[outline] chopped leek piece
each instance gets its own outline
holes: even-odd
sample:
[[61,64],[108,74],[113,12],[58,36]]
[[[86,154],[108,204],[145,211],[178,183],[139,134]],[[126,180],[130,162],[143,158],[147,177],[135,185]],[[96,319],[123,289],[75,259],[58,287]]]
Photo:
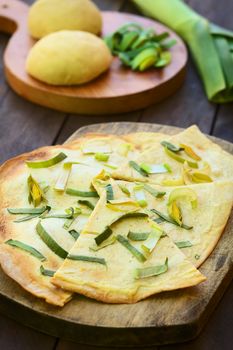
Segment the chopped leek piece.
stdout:
[[133,205],[137,208],[139,208],[139,204],[136,202],[128,200],[129,201],[119,202],[116,199],[116,203],[115,201],[110,201],[110,203],[108,203],[107,202],[106,207],[114,211],[121,212],[128,212],[129,210],[128,205]]
[[170,150],[166,147],[164,149],[166,154],[173,159],[181,163],[183,163],[187,162],[190,167],[194,168],[198,168],[198,164],[195,162],[193,162],[183,158],[176,153]]
[[176,202],[177,201],[174,201],[169,204],[168,205],[168,212],[170,217],[180,226],[182,225],[182,216],[181,211]]
[[163,186],[180,186],[185,185],[184,180],[183,178],[179,178],[177,179],[171,179],[163,180],[162,183]]
[[78,261],[83,261],[87,262],[98,263],[104,265],[106,265],[106,262],[104,258],[93,257],[89,256],[76,255],[72,255],[72,254],[67,256],[67,259]]
[[94,245],[90,247],[88,248],[93,251],[97,251],[102,249],[106,247],[115,243],[116,241],[116,236],[112,236],[114,237],[111,237],[108,239],[102,242],[99,246],[95,245]]
[[210,176],[209,176],[206,174],[198,172],[193,172],[191,176],[192,181],[196,183],[208,183],[213,182],[213,181]]
[[45,261],[46,259],[43,254],[42,255],[39,251],[32,247],[24,243],[17,240],[10,239],[6,241],[5,244],[7,244],[11,246],[16,247],[22,250],[27,252],[31,255],[35,257],[41,261]]
[[95,236],[95,241],[98,247],[103,241],[104,241],[110,237],[112,233],[112,231],[110,227],[106,227],[106,229],[100,234],[96,237]]
[[32,219],[37,218],[41,215],[39,214],[31,214],[29,215],[13,221],[16,223],[18,223],[28,221]]
[[98,198],[99,196],[97,192],[95,191],[82,191],[69,188],[66,189],[66,194],[74,196],[85,197],[94,198]]
[[133,161],[129,161],[129,166],[133,168],[135,170],[140,174],[145,177],[148,177],[149,176],[146,171],[142,169],[137,163]]
[[135,241],[143,241],[147,239],[149,237],[150,233],[151,232],[135,232],[129,231],[127,236],[130,240]]
[[130,192],[127,188],[127,187],[121,184],[118,185],[122,192],[128,196],[130,196]]
[[72,164],[65,163],[62,168],[61,173],[60,173],[58,178],[54,187],[54,190],[59,191],[64,191],[66,187],[71,171],[72,167]]
[[114,195],[113,188],[111,184],[109,184],[105,187],[106,191],[106,196],[107,202],[114,199]]
[[129,250],[134,257],[139,261],[141,262],[145,262],[146,260],[145,256],[138,250],[132,245],[131,244],[126,238],[121,235],[117,235],[117,238],[118,242],[122,244],[125,248]]
[[169,164],[165,163],[163,165],[167,170],[167,172],[172,173],[172,170]]
[[78,203],[87,207],[91,209],[92,210],[94,210],[95,207],[90,201],[86,200],[78,200]]
[[57,213],[48,215],[42,217],[42,219],[56,218],[63,219],[72,219],[74,216],[74,208],[70,207],[70,208],[66,210],[66,213],[68,214],[55,214]]
[[43,265],[40,266],[40,271],[42,275],[50,277],[53,277],[56,271],[45,269]]
[[118,166],[114,164],[110,163],[105,163],[104,166],[114,170],[118,168]]
[[40,220],[36,226],[36,231],[37,233],[45,244],[50,248],[50,250],[54,252],[55,254],[64,259],[67,257],[68,253],[68,252],[61,247],[46,231],[41,224]]
[[120,144],[119,149],[118,147],[117,151],[121,156],[127,157],[127,156],[129,152],[132,148],[132,145],[129,143],[122,143],[124,144]]
[[155,209],[152,209],[151,211],[156,214],[162,219],[167,222],[185,229],[187,230],[191,230],[193,227],[194,226],[189,226],[182,223],[181,227],[176,221],[162,213]]
[[175,242],[176,246],[179,248],[184,248],[193,246],[191,242],[189,241],[178,241],[180,242]]
[[80,233],[73,229],[68,231],[71,236],[76,240],[79,238],[80,234]]
[[39,208],[7,208],[7,211],[11,214],[17,215],[24,214],[39,214],[39,215],[45,212],[50,207],[46,206]]
[[47,168],[52,166],[64,160],[64,159],[68,157],[62,152],[59,153],[59,154],[52,158],[48,160],[42,161],[26,161],[27,166],[31,168]]
[[167,168],[163,165],[149,165],[145,163],[141,163],[143,164],[140,164],[141,169],[143,169],[146,173],[151,174],[157,174],[166,173],[168,172]]
[[191,147],[184,144],[181,144],[180,147],[183,148],[184,151],[188,156],[197,161],[200,161],[201,160],[200,156],[197,155]]
[[108,161],[109,157],[109,154],[105,153],[101,153],[99,152],[95,154],[95,158],[96,160],[105,162]]
[[131,213],[127,213],[120,218],[119,220],[127,218],[143,217],[148,217],[148,214],[147,213],[139,212],[129,212]]
[[180,151],[184,149],[180,147],[178,147],[174,145],[169,142],[165,141],[163,141],[162,140],[161,145],[173,152],[180,152]]
[[40,205],[42,201],[45,201],[46,203],[46,197],[45,199],[44,193],[35,179],[30,175],[27,181],[29,194],[28,197],[28,201],[30,205],[31,203],[36,207]]
[[162,230],[157,228],[158,227],[152,227],[152,230],[148,238],[142,245],[142,249],[148,254],[150,254],[154,249],[159,240],[160,239],[163,232]]
[[137,268],[135,272],[135,278],[137,279],[151,277],[159,275],[164,273],[167,272],[168,268],[168,258],[166,258],[165,262],[163,265],[144,267],[146,268]]
[[170,193],[168,201],[168,205],[175,201],[180,199],[185,200],[187,200],[191,202],[192,208],[196,208],[197,206],[197,196],[196,192],[192,189],[187,187],[181,187],[183,188],[179,188],[175,189]]
[[156,198],[160,198],[164,196],[166,193],[167,192],[162,192],[158,191],[152,187],[146,184],[143,185],[143,186],[145,190],[146,191]]
[[144,191],[143,190],[143,186],[139,188],[137,187],[139,186],[135,186],[134,189],[134,195],[136,199],[138,204],[142,207],[146,207],[148,203],[147,203]]
[[71,219],[67,219],[64,224],[63,227],[64,229],[68,230],[73,223],[77,217],[77,216],[81,214],[82,212],[80,208],[75,208],[75,210],[72,218]]

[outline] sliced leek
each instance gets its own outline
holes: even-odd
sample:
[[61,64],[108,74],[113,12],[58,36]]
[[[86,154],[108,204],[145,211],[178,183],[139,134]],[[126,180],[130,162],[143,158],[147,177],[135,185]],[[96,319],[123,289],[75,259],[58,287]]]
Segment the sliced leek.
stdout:
[[39,214],[39,215],[43,213],[50,207],[46,206],[43,206],[45,207],[37,208],[7,208],[7,211],[11,214],[17,215],[26,214],[31,214],[36,215],[34,214]]
[[116,236],[112,236],[114,237],[111,237],[108,239],[102,242],[99,246],[95,245],[89,247],[89,249],[93,251],[97,251],[102,249],[106,247],[115,243],[116,241]]
[[138,250],[132,245],[131,244],[126,238],[121,235],[117,235],[117,241],[122,244],[125,248],[129,250],[134,257],[139,261],[141,262],[145,262],[146,260],[145,256]]
[[98,247],[103,241],[104,241],[108,239],[111,236],[112,232],[111,228],[109,227],[107,227],[103,232],[96,237],[95,236],[95,241]]
[[121,184],[118,185],[122,192],[128,196],[130,196],[130,192],[127,188],[127,187]]
[[150,232],[135,232],[129,231],[127,236],[130,240],[135,241],[143,241],[147,240],[148,236],[149,238]]
[[15,247],[27,252],[31,255],[40,260],[40,261],[44,261],[46,260],[45,256],[36,249],[31,246],[28,245],[22,242],[17,240],[10,239],[6,241],[5,244],[7,244],[11,246]]
[[152,226],[152,230],[147,240],[143,243],[141,247],[147,253],[145,254],[150,254],[154,249],[157,244],[163,233],[163,231],[162,230]]
[[184,149],[180,147],[178,147],[174,145],[169,142],[165,141],[163,141],[162,140],[161,145],[173,152],[178,152],[182,150]]
[[30,205],[32,203],[34,207],[35,207],[39,206],[44,200],[46,203],[46,199],[43,191],[36,180],[30,175],[28,178],[27,182],[28,186],[28,193],[29,191],[28,197],[28,201]]
[[79,238],[80,234],[80,233],[73,229],[68,231],[71,236],[76,240]]
[[52,270],[45,269],[43,265],[40,266],[40,271],[42,275],[50,277],[53,277],[56,271]]
[[135,271],[135,278],[138,279],[151,277],[159,275],[164,273],[168,271],[168,258],[166,258],[165,262],[163,265],[144,267],[146,268],[137,268]]
[[181,144],[180,147],[183,148],[184,151],[188,156],[197,161],[200,161],[201,159],[201,157],[197,155],[191,147],[184,144]]
[[175,160],[180,163],[184,163],[187,162],[190,167],[193,168],[198,168],[198,164],[195,162],[193,162],[183,158],[175,152],[172,151],[166,147],[164,147],[165,153],[171,158]]
[[148,174],[158,174],[167,173],[168,171],[167,167],[166,167],[163,165],[150,165],[145,163],[141,163],[140,165],[141,169],[142,169]]
[[91,209],[92,210],[94,210],[95,207],[90,201],[86,200],[78,200],[78,203],[87,207]]
[[62,152],[59,153],[59,154],[52,158],[48,160],[40,161],[26,161],[27,166],[31,168],[47,168],[57,164],[62,161],[68,157]]
[[148,203],[147,203],[144,191],[143,190],[143,185],[138,185],[136,186],[135,186],[133,190],[134,190],[134,195],[137,202],[141,207],[146,207]]
[[77,255],[72,255],[72,254],[67,256],[67,259],[78,261],[82,261],[86,262],[97,263],[104,265],[106,265],[106,262],[104,258],[101,258],[89,256]]
[[[177,226],[179,226],[184,229],[189,230],[190,230],[194,227],[193,226],[189,226],[182,223],[180,226],[176,221],[164,214],[155,209],[152,209],[151,211],[159,216],[162,220]],[[156,222],[158,223],[157,220]]]
[[36,231],[37,233],[45,244],[47,245],[50,250],[63,259],[67,258],[68,252],[61,247],[49,234],[43,227],[41,224],[40,220],[36,226]]
[[106,197],[107,201],[113,200],[114,199],[114,195],[113,188],[111,184],[109,184],[105,187],[106,191]]
[[66,194],[74,196],[82,197],[97,198],[99,197],[98,193],[95,191],[82,191],[69,188],[66,189]]
[[160,198],[164,196],[167,193],[165,192],[158,191],[149,185],[147,184],[142,185],[144,186],[145,191],[146,191],[156,198]]
[[178,248],[184,248],[193,246],[191,242],[189,241],[179,241],[175,242],[175,243]]
[[146,171],[142,169],[137,163],[133,161],[129,161],[129,166],[139,173],[140,174],[145,177],[148,177],[149,176],[147,172],[144,172]]
[[54,190],[58,191],[62,191],[61,192],[65,190],[67,184],[72,168],[72,163],[67,164],[66,162],[63,166],[61,171],[56,182],[55,187],[54,185]]
[[95,154],[95,159],[99,161],[107,162],[109,158],[109,154],[105,153],[101,153],[99,152]]

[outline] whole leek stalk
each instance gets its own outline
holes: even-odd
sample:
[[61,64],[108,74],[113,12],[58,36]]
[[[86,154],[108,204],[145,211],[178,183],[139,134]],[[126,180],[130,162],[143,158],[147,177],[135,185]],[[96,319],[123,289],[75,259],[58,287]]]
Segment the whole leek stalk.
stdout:
[[144,14],[159,20],[179,34],[187,44],[193,57],[203,82],[208,99],[213,102],[222,103],[233,101],[233,53],[232,49],[233,45],[233,32],[220,27],[211,23],[193,10],[181,0],[132,0]]

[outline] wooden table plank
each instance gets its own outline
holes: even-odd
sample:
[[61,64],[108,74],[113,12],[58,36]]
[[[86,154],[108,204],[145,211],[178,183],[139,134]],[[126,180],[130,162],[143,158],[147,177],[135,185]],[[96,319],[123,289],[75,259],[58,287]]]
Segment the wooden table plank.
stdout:
[[56,340],[55,338],[38,332],[19,324],[12,320],[11,320],[4,316],[0,316],[0,349],[3,350],[42,350],[40,349],[47,350],[51,350],[54,348]]

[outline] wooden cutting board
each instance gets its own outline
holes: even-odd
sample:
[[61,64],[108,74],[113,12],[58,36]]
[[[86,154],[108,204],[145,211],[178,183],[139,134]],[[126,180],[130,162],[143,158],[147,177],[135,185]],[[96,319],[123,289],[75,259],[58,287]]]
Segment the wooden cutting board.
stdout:
[[171,50],[173,59],[170,65],[163,69],[157,70],[151,70],[141,73],[134,72],[122,66],[118,58],[114,58],[110,70],[91,82],[80,86],[66,87],[64,86],[56,87],[42,83],[30,77],[25,70],[25,62],[29,51],[35,42],[29,35],[27,27],[27,19],[29,7],[24,3],[17,0],[0,0],[0,31],[6,32],[11,34],[14,33],[9,42],[4,55],[4,62],[5,74],[9,84],[19,95],[35,103],[61,111],[70,113],[89,114],[108,114],[126,112],[144,108],[151,104],[158,102],[172,94],[179,88],[183,81],[185,76],[185,70],[187,59],[187,51],[185,46],[181,39],[174,33],[166,27],[154,21],[134,15],[115,12],[103,12],[103,36],[113,32],[120,26],[128,22],[137,22],[144,27],[152,27],[159,33],[166,31],[170,33],[171,37],[176,39],[177,43]]
[[[232,279],[233,261],[233,215],[231,215],[223,235],[214,251],[200,269],[203,274],[207,277],[207,281],[197,286],[175,291],[161,293],[135,304],[123,305],[106,304],[77,295],[63,308],[54,307],[31,295],[9,278],[0,270],[0,311],[26,325],[46,333],[77,342],[101,346],[138,346],[144,348],[144,346],[188,341],[197,336],[207,321]],[[153,124],[137,123],[107,123],[87,126],[80,129],[71,136],[67,142],[75,139],[86,133],[91,132],[122,134],[140,131],[161,132],[172,134],[179,132],[178,128]],[[216,142],[226,150],[233,154],[233,144],[211,137]]]

